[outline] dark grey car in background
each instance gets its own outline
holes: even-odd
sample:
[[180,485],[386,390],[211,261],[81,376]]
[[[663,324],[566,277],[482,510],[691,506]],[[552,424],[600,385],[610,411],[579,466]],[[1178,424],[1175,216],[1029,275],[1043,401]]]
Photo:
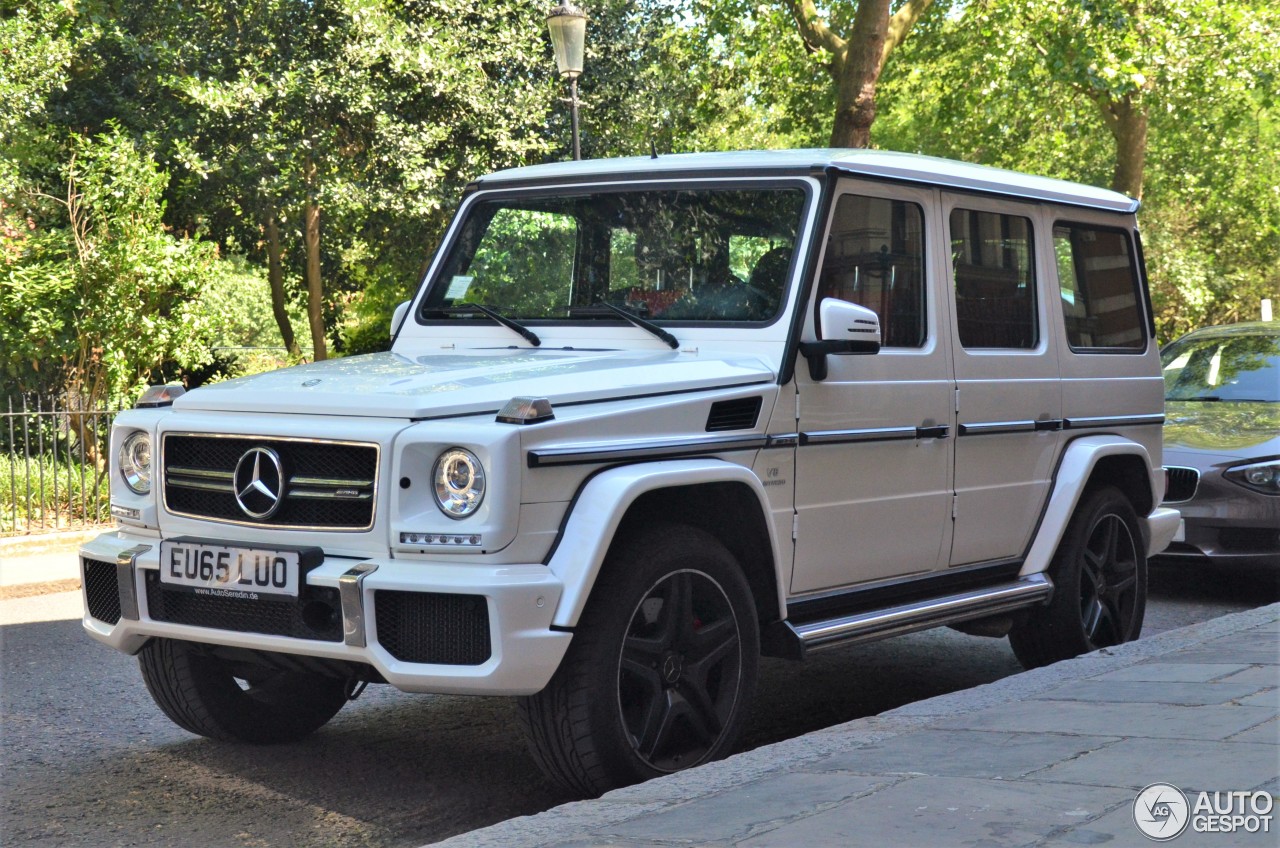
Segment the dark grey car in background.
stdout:
[[1166,504],[1178,508],[1184,523],[1162,558],[1280,567],[1280,322],[1253,322],[1202,329],[1183,336],[1162,349],[1166,397],[1166,421],[1164,429],[1164,462],[1167,478]]

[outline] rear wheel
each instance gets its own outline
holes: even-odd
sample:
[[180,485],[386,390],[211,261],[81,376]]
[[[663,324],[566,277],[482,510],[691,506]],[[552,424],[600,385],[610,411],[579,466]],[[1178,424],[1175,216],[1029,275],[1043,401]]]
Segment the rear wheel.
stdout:
[[740,733],[755,686],[759,646],[758,626],[750,590],[732,555],[708,533],[686,526],[671,525],[631,539],[607,561],[560,668],[543,692],[520,700],[520,713],[535,759],[550,778],[573,793],[588,796],[716,759],[730,753]]
[[139,660],[144,681],[155,702],[174,723],[195,734],[219,740],[263,744],[292,742],[303,738],[328,722],[348,700],[348,683],[340,678],[255,666],[236,666],[210,655],[192,643],[168,639],[153,639],[140,651]]
[[1008,635],[1015,654],[1025,668],[1038,667],[1139,638],[1145,610],[1147,587],[1147,564],[1136,514],[1128,499],[1112,486],[1087,491],[1072,518],[1049,569],[1055,587],[1051,603],[1014,628]]

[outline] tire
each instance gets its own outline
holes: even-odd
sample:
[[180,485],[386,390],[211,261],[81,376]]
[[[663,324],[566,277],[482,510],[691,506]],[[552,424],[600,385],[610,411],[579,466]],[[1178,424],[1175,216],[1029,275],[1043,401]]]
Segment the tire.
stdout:
[[1147,563],[1137,516],[1129,500],[1113,486],[1087,490],[1070,521],[1048,571],[1055,585],[1049,606],[1033,611],[1030,618],[1014,627],[1009,636],[1014,653],[1024,668],[1035,668],[1136,639],[1141,633],[1147,593]]
[[289,743],[304,738],[328,722],[347,701],[348,683],[338,678],[262,667],[242,667],[234,669],[226,662],[207,654],[189,642],[159,638],[151,640],[138,655],[145,684],[156,704],[176,724],[194,734],[224,741],[264,744]]
[[615,545],[597,580],[563,663],[543,692],[519,699],[519,714],[534,758],[551,781],[580,797],[594,797],[606,791],[724,757],[734,749],[755,691],[759,650],[759,627],[749,586],[732,555],[709,533],[683,525],[664,525]]

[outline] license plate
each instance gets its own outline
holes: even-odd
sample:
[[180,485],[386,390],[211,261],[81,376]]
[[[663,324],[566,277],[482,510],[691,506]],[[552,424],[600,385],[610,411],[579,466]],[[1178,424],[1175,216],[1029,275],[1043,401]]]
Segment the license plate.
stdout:
[[161,543],[160,581],[168,587],[183,588],[199,594],[222,597],[233,597],[255,600],[262,595],[298,596],[300,554],[296,551],[263,549],[172,541]]
[[1175,542],[1184,542],[1186,537],[1185,532],[1185,520],[1180,519],[1178,527],[1172,539]]

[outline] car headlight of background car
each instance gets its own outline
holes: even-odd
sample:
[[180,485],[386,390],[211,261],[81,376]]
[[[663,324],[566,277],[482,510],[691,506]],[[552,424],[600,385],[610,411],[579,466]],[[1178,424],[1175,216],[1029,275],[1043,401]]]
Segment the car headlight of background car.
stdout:
[[1280,460],[1269,461],[1237,466],[1228,469],[1224,472],[1224,476],[1233,482],[1255,491],[1270,495],[1280,495]]

